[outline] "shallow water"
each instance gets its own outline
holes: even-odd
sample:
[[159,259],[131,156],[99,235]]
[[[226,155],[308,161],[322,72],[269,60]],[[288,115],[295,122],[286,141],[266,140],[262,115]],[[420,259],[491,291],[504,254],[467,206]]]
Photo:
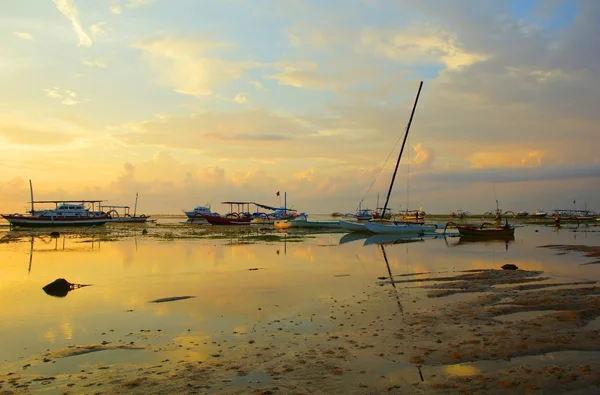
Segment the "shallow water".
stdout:
[[[0,363],[20,371],[24,361],[35,355],[76,345],[98,344],[138,346],[144,349],[115,349],[52,360],[29,368],[46,375],[80,371],[92,365],[120,363],[157,363],[165,359],[202,361],[237,346],[248,345],[253,336],[267,338],[273,346],[305,351],[314,346],[310,339],[316,336],[341,336],[359,333],[375,326],[382,332],[402,329],[402,315],[431,311],[461,299],[478,297],[477,293],[439,298],[426,298],[423,286],[433,283],[418,281],[391,285],[388,279],[422,279],[460,274],[463,270],[496,269],[507,263],[515,264],[521,269],[542,271],[555,282],[600,281],[600,265],[581,265],[591,260],[579,252],[560,253],[540,246],[557,244],[600,245],[600,227],[587,227],[584,231],[529,225],[517,229],[514,241],[487,241],[463,243],[456,237],[425,238],[410,242],[366,241],[367,237],[342,233],[284,234],[265,227],[228,231],[216,238],[204,237],[205,225],[184,226],[181,219],[160,220],[147,226],[107,225],[105,229],[67,231],[56,238],[49,237],[49,231],[2,231],[0,242],[0,300],[4,301],[0,314]],[[416,381],[414,368],[405,361],[400,365],[373,356],[355,363],[369,366],[374,378],[404,371]],[[70,291],[65,297],[49,296],[41,288],[58,278],[65,278],[71,283],[92,285]],[[242,386],[262,375],[258,372],[234,380]],[[150,302],[164,298],[176,298],[158,303]]]

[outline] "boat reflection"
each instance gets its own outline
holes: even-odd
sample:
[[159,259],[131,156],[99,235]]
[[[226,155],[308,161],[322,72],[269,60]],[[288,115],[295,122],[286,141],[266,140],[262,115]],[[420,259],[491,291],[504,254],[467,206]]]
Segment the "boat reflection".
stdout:
[[516,241],[513,234],[508,236],[497,236],[492,238],[488,237],[483,238],[474,236],[474,237],[465,236],[451,237],[448,236],[444,237],[445,242],[447,247],[456,247],[462,245],[474,245],[472,244],[495,245],[502,244],[505,246],[505,250],[508,251],[508,246]]
[[[28,274],[31,274],[34,251],[41,252],[61,251],[78,250],[82,250],[81,246],[86,244],[79,244],[77,248],[68,248],[66,239],[77,239],[83,235],[75,234],[60,234],[57,232],[53,232],[49,234],[31,234],[13,233],[11,232],[0,238],[0,243],[17,243],[29,240],[29,253]],[[89,245],[91,250],[98,250],[100,247],[100,240],[93,236],[86,245]],[[137,239],[136,241],[136,250],[137,248]]]
[[345,234],[341,237],[339,241],[339,245],[340,245],[348,243],[355,241],[362,240],[367,238],[371,235],[370,233],[362,232],[353,232]]
[[410,236],[399,234],[373,234],[368,236],[364,242],[363,246],[374,245],[382,245],[401,244],[415,242],[421,242],[427,239],[434,239],[440,236],[437,235],[415,236]]
[[398,310],[400,314],[403,314],[403,306],[401,302],[400,295],[393,278],[393,276],[386,253],[384,244],[379,244],[384,261],[385,262],[388,273],[390,283],[392,286],[394,291],[397,307],[398,305]]

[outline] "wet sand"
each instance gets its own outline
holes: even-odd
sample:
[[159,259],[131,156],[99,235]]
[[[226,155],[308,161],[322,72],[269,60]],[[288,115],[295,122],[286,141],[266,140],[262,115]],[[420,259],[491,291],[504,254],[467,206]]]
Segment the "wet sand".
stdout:
[[[110,341],[100,340],[112,334],[102,333],[96,344],[78,345],[54,350],[2,366],[0,377],[0,394],[58,393],[133,394],[210,393],[247,394],[322,394],[345,393],[368,394],[387,393],[434,394],[595,393],[600,391],[600,339],[597,322],[600,311],[600,290],[593,281],[570,282],[551,278],[540,271],[471,270],[451,273],[407,274],[373,280],[371,291],[343,300],[330,300],[326,309],[309,317],[291,317],[257,323],[254,327],[207,339],[190,328],[186,334],[165,334],[159,329],[143,329],[136,333],[113,334]],[[160,364],[88,364],[85,369],[54,375],[45,374],[49,365],[92,354],[113,352],[153,352],[160,356]],[[319,322],[336,322],[336,331],[320,331]],[[302,330],[310,322],[316,329],[312,334]]]

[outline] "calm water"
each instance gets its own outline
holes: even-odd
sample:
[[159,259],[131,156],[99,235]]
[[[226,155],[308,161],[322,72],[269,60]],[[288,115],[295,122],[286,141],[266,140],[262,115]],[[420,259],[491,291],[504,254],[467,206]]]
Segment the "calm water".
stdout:
[[[305,334],[351,331],[374,316],[397,312],[397,295],[406,312],[434,306],[441,302],[415,296],[420,283],[400,288],[397,294],[390,292],[390,286],[377,285],[379,277],[389,277],[385,257],[394,276],[409,273],[445,273],[468,269],[499,268],[506,263],[516,264],[520,269],[541,270],[559,280],[600,280],[600,265],[581,265],[591,260],[578,251],[565,254],[538,246],[553,244],[600,245],[600,227],[594,226],[557,230],[550,226],[527,226],[516,229],[515,241],[463,243],[456,237],[427,239],[409,243],[377,244],[381,239],[349,236],[343,233],[321,233],[297,238],[291,233],[280,239],[262,240],[251,236],[282,234],[264,229],[233,233],[217,239],[197,238],[202,226],[186,227],[173,220],[159,220],[157,225],[147,225],[148,234],[143,235],[141,226],[106,225],[107,229],[64,233],[53,239],[47,231],[27,232],[1,231],[0,254],[2,273],[0,280],[0,338],[0,364],[20,366],[20,361],[39,353],[76,345],[109,343],[165,345],[165,352],[176,353],[179,358],[205,358],[227,344],[236,344],[238,334],[275,329],[272,323],[286,321],[283,331]],[[37,367],[42,372],[50,374],[77,370],[90,364],[124,362],[141,363],[159,361],[164,355],[146,350],[115,352],[92,353]],[[334,316],[336,304],[363,299],[369,298],[368,310],[344,322],[352,323],[343,328]],[[71,291],[63,298],[46,295],[42,287],[58,278],[64,278],[73,283],[93,285]],[[159,303],[149,301],[177,296],[194,296],[188,299]],[[199,345],[192,351],[185,351],[185,342],[192,338]],[[179,350],[166,346],[173,343],[181,345]]]

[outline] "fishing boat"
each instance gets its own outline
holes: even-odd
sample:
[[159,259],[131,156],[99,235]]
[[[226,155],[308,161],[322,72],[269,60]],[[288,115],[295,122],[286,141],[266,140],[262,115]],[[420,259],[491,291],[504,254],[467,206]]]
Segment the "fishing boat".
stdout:
[[405,222],[422,223],[424,223],[425,217],[426,219],[426,214],[422,209],[420,206],[419,210],[407,210],[403,213],[400,215],[402,220]]
[[517,217],[525,217],[529,216],[529,212],[525,210],[523,210],[516,213]]
[[540,209],[538,209],[534,212],[536,213],[530,214],[534,217],[537,217],[542,218],[547,216],[548,214],[549,213],[545,211]]
[[200,218],[206,216],[218,216],[219,214],[211,211],[211,207],[210,204],[208,204],[204,206],[197,206],[192,209],[193,210],[187,210],[189,211],[183,210],[183,211],[190,220],[192,220],[196,218]]
[[448,222],[443,230],[445,234],[447,227],[454,227],[458,230],[459,234],[463,237],[493,238],[514,236],[515,227],[509,225],[506,219],[505,226],[500,226],[495,223],[485,222],[480,225],[466,225],[464,224],[460,225],[453,222]]
[[[374,233],[419,234],[434,231],[438,227],[435,225],[425,225],[421,222],[419,223],[404,221],[391,221],[382,223],[370,222],[366,222],[365,226],[369,231]],[[397,172],[406,143],[420,94],[423,84],[421,80],[418,90],[412,109],[404,137],[389,187],[385,203],[382,212],[379,214],[381,218],[386,218],[387,210],[390,197]]]
[[351,232],[368,232],[367,228],[365,226],[365,222],[350,221],[340,220],[339,222],[339,226],[343,229],[347,230]]
[[[33,190],[31,180],[29,180],[30,186],[31,206],[31,210],[26,214],[15,213],[11,214],[2,214],[1,216],[10,223],[11,226],[20,227],[48,227],[71,226],[94,226],[103,225],[111,220],[111,216],[95,209],[101,205],[102,200],[45,200],[35,201],[33,197]],[[54,204],[56,208],[37,210],[35,209],[35,204]],[[92,206],[85,206],[89,204]]]
[[357,220],[362,221],[366,221],[372,219],[373,219],[373,210],[369,209],[363,209],[359,208],[356,213],[355,216]]
[[[100,211],[102,214],[104,212],[112,217],[109,223],[145,223],[150,220],[150,216],[143,214],[137,215],[138,192],[136,196],[133,215],[130,213],[130,206],[108,205],[100,205]],[[120,209],[123,212],[119,212]]]
[[[271,223],[278,219],[285,220],[299,216],[296,210],[288,208],[285,202],[283,207],[274,207],[254,202],[246,201],[227,201],[221,203],[230,205],[230,211],[223,216],[219,215],[206,215],[200,216],[212,225],[246,225],[260,223]],[[250,208],[253,204],[256,208],[252,214]],[[270,214],[258,210],[271,210]],[[284,197],[284,202],[287,200]],[[233,209],[235,205],[236,210]]]
[[364,224],[366,229],[370,232],[374,233],[389,234],[403,234],[422,235],[426,233],[431,233],[437,231],[437,226],[433,224],[431,225],[426,225],[418,223],[393,221],[388,223],[378,222],[367,222]]

